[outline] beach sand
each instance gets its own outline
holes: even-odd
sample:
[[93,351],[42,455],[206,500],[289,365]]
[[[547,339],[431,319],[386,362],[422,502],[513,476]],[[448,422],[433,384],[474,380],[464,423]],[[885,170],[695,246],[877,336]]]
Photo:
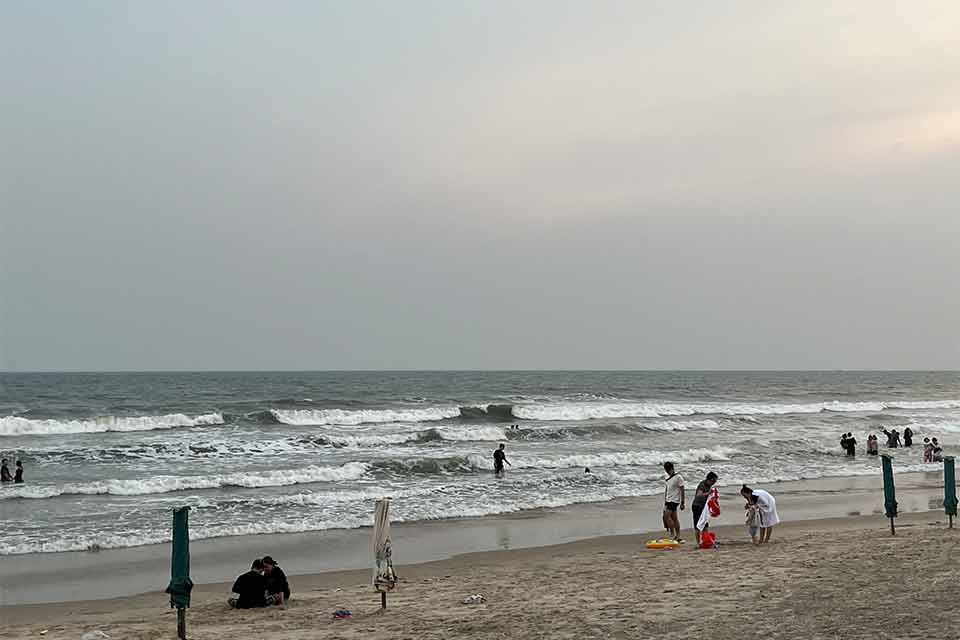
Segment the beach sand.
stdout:
[[[190,639],[267,638],[278,640],[382,637],[423,640],[458,638],[703,638],[741,640],[751,638],[957,638],[955,605],[960,563],[954,556],[960,532],[947,529],[942,511],[908,514],[898,519],[898,535],[891,538],[887,519],[877,515],[791,522],[777,528],[772,545],[757,547],[750,545],[742,526],[717,527],[720,549],[696,550],[691,543],[676,551],[649,551],[642,546],[653,534],[604,537],[555,546],[469,554],[423,564],[397,567],[404,582],[389,598],[389,609],[379,612],[379,597],[371,590],[369,571],[350,571],[300,576],[292,580],[296,597],[287,610],[232,611],[224,603],[230,585],[199,585],[187,617]],[[166,607],[166,596],[156,593],[98,601],[16,606],[0,608],[6,638],[78,639],[85,631],[98,629],[119,640],[175,638],[175,613]],[[487,602],[476,606],[461,605],[463,596],[481,593]],[[339,607],[353,610],[353,620],[333,620],[330,614]]]

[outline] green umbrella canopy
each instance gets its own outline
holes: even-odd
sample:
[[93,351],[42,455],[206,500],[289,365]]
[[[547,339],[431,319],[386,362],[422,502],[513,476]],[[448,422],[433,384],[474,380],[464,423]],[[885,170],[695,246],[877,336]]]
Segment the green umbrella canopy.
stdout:
[[898,506],[895,495],[895,490],[892,466],[892,461],[891,456],[883,455],[882,459],[884,490],[886,517],[893,518],[897,517],[897,510]]
[[956,490],[955,462],[954,457],[950,456],[944,458],[944,504],[946,515],[953,516],[957,515],[958,500]]
[[190,594],[193,587],[193,583],[189,576],[190,572],[190,565],[188,519],[189,506],[173,510],[173,533],[171,567],[171,580],[165,591],[170,595],[171,607],[186,608],[190,606]]

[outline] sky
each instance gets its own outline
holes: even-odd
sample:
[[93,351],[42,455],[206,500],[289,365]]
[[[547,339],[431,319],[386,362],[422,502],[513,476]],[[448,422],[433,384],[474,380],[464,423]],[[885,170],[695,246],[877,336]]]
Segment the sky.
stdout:
[[960,369],[960,2],[812,1],[799,3],[627,1],[341,2],[46,3],[6,0],[0,11],[0,370],[577,369]]

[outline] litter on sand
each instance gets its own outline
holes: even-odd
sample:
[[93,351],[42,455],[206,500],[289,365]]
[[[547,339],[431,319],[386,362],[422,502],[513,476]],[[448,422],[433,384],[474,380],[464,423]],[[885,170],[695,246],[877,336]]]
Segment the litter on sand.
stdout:
[[480,604],[485,602],[485,597],[480,594],[474,594],[466,597],[462,600],[462,604],[469,605],[473,605]]

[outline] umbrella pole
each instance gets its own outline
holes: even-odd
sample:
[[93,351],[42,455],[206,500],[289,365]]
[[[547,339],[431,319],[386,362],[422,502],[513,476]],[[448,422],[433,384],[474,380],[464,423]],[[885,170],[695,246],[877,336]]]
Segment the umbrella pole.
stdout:
[[186,629],[186,613],[185,608],[177,608],[177,631],[179,640],[187,640]]
[[381,593],[381,609],[386,609],[387,607],[387,595],[385,591],[384,591],[382,592]]
[[896,535],[895,530],[895,522],[894,518],[890,518],[890,523],[891,535],[895,536]]

